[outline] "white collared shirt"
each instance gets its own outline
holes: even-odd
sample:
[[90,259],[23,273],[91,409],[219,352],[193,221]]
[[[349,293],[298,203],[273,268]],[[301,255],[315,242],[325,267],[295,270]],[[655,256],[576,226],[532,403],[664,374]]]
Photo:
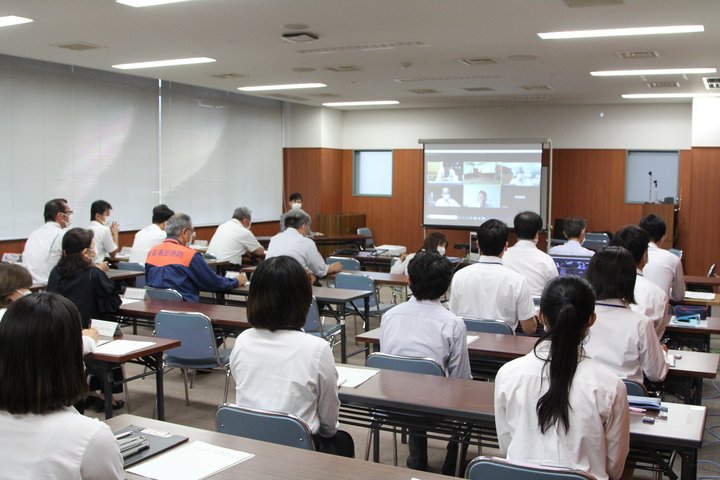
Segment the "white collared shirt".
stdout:
[[58,262],[61,257],[62,247],[62,239],[65,232],[57,222],[52,221],[46,223],[42,226],[31,233],[26,242],[22,256],[22,265],[31,273],[33,284],[47,284],[48,278],[51,271]]
[[438,300],[417,300],[413,297],[406,302],[398,305],[383,315],[381,324],[380,343],[381,352],[388,354],[431,358],[443,367],[447,377],[472,379],[467,346],[466,326],[461,318],[444,308]]
[[502,257],[503,263],[506,267],[524,276],[527,281],[532,296],[540,296],[545,286],[549,281],[558,276],[557,266],[551,257],[546,253],[538,249],[533,241],[527,240],[518,240],[514,246],[508,249]]
[[642,271],[637,270],[636,285],[635,283],[634,295],[636,303],[630,305],[631,310],[642,314],[649,318],[653,323],[658,339],[662,338],[666,327],[669,321],[668,310],[668,295],[652,282],[643,277]]
[[156,224],[151,224],[136,232],[134,239],[130,256],[128,261],[131,263],[145,264],[148,253],[153,246],[163,242],[166,238],[166,233]]
[[243,331],[237,338],[230,357],[230,369],[236,384],[236,403],[243,406],[292,414],[304,420],[313,432],[325,437],[332,437],[337,432],[340,401],[338,397],[338,377],[333,355],[328,343],[321,339],[297,330],[278,330],[274,332],[254,328]]
[[685,294],[685,284],[682,264],[680,258],[667,250],[659,248],[654,242],[650,242],[648,249],[648,261],[643,270],[644,277],[660,287],[663,291],[668,293],[671,299],[675,301],[682,301]]
[[302,235],[295,228],[289,227],[282,232],[277,234],[271,238],[266,254],[266,259],[284,255],[294,258],[304,267],[310,270],[316,277],[324,277],[327,273],[328,267],[320,254],[314,241]]
[[[536,407],[538,399],[547,392],[549,385],[548,368],[544,368],[545,362],[535,356],[535,351],[506,364],[499,370],[495,380],[495,420],[500,449],[507,456],[508,460],[548,466],[573,468],[588,472],[598,479],[621,478],[629,446],[629,414],[626,388],[621,379],[606,367],[589,358],[583,358],[578,364],[572,383],[569,396],[569,429],[566,433],[560,420],[543,434],[539,427]],[[543,359],[548,356],[549,342],[543,342],[536,350]]]
[[668,373],[668,367],[652,321],[643,315],[632,311],[619,300],[600,300],[596,304],[595,312],[598,318],[591,328],[584,348],[587,355],[614,371],[618,376],[641,383],[643,382],[643,373],[652,381],[662,381]]
[[247,253],[262,248],[253,233],[238,220],[234,218],[225,222],[218,227],[209,244],[207,252],[221,261],[228,261],[233,264],[242,265],[242,256]]
[[501,257],[481,256],[478,262],[459,270],[453,277],[450,298],[450,310],[458,316],[465,318],[490,319],[502,320],[512,328],[516,328],[519,321],[533,318],[535,314],[535,308],[526,279],[521,275],[505,267]]
[[590,257],[593,256],[595,252],[582,246],[577,240],[572,239],[561,245],[557,245],[549,249],[549,254],[552,255],[584,256]]
[[110,253],[115,251],[119,248],[114,242],[110,228],[95,220],[93,220],[90,225],[89,229],[92,230],[94,234],[93,239],[96,252],[96,256],[94,260],[95,263],[102,263]]
[[64,407],[59,410],[42,414],[30,414],[12,415],[5,411],[0,411],[0,463],[2,467],[2,477],[16,479],[44,478],[51,479],[124,479],[123,461],[118,444],[108,426],[96,419],[79,414],[73,407]]

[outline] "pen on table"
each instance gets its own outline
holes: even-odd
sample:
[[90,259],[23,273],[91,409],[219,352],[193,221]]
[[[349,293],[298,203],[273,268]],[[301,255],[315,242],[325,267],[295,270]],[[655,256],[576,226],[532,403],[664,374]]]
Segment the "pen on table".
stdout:
[[128,436],[132,434],[132,431],[126,431],[128,432],[124,432],[117,435],[115,435],[115,439],[118,440],[119,440]]
[[149,444],[143,444],[128,450],[122,453],[123,458],[126,458],[135,454],[139,453],[139,452],[150,448]]
[[660,342],[661,345],[664,345],[668,343],[670,339],[671,338],[667,337],[663,339]]

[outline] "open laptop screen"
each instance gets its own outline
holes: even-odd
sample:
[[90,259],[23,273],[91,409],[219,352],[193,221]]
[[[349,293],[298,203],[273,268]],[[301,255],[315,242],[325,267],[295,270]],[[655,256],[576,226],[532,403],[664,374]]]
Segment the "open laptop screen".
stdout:
[[569,275],[576,275],[584,278],[586,270],[587,270],[591,257],[574,256],[569,256],[551,255],[557,267],[560,276]]

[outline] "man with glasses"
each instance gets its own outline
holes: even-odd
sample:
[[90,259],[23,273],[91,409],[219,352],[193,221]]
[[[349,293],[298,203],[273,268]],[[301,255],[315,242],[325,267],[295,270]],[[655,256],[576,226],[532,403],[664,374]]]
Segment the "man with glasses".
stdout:
[[146,280],[148,286],[156,288],[170,288],[179,292],[185,301],[192,302],[199,302],[199,294],[200,290],[211,292],[222,292],[243,285],[247,282],[246,275],[242,273],[233,278],[227,278],[216,274],[200,253],[187,246],[194,240],[195,234],[190,217],[186,214],[178,213],[168,219],[165,226],[166,240],[150,249],[145,262]]
[[22,263],[32,275],[33,284],[46,284],[51,270],[58,262],[62,253],[61,245],[64,232],[70,225],[73,212],[68,205],[67,200],[62,198],[57,198],[47,202],[44,207],[44,214],[45,224],[31,233],[26,242],[22,257]]

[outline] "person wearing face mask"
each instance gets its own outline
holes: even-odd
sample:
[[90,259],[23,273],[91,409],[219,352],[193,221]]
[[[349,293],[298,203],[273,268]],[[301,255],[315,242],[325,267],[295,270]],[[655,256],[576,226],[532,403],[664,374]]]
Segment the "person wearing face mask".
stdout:
[[22,264],[31,273],[33,284],[47,284],[50,272],[60,259],[62,250],[61,246],[64,229],[70,228],[71,217],[73,213],[66,199],[57,198],[47,202],[44,207],[44,214],[45,224],[31,233],[26,241],[22,256]]
[[445,256],[448,241],[447,237],[441,232],[431,232],[425,239],[421,247],[416,253],[404,254],[400,256],[399,261],[394,264],[391,268],[391,274],[402,274],[407,275],[409,262],[414,258],[416,254],[425,251],[437,251],[440,255]]
[[96,254],[94,261],[95,265],[107,272],[108,266],[104,260],[107,256],[114,257],[118,251],[119,237],[119,224],[110,218],[112,207],[107,201],[101,200],[97,200],[91,204],[91,223],[89,228],[93,231]]
[[30,289],[32,285],[32,278],[27,269],[20,265],[7,263],[0,263],[0,321],[6,310],[13,302],[30,293]]
[[503,257],[503,262],[506,267],[522,275],[526,278],[532,296],[539,297],[547,283],[558,275],[557,267],[552,258],[546,253],[540,250],[536,246],[542,226],[542,219],[536,212],[526,211],[516,215],[514,219],[515,232],[518,240],[514,246],[507,249]]
[[179,292],[185,301],[198,303],[200,290],[211,292],[223,292],[247,284],[247,278],[243,272],[234,278],[226,278],[215,273],[200,253],[187,246],[193,242],[195,234],[191,219],[187,214],[178,213],[168,219],[165,226],[166,240],[150,249],[146,259],[145,268],[147,285],[154,288],[173,289]]
[[454,199],[451,196],[449,188],[443,187],[441,194],[441,198],[438,199],[435,203],[435,207],[460,207],[460,204]]
[[[298,192],[294,192],[289,196],[288,201],[288,211],[281,215],[280,220],[280,232],[284,232],[286,228],[285,220],[286,216],[290,211],[297,210],[301,210],[302,208],[303,196]],[[306,236],[309,237],[319,236],[323,236],[325,234],[318,232],[313,232],[310,227],[310,225],[308,222]]]

